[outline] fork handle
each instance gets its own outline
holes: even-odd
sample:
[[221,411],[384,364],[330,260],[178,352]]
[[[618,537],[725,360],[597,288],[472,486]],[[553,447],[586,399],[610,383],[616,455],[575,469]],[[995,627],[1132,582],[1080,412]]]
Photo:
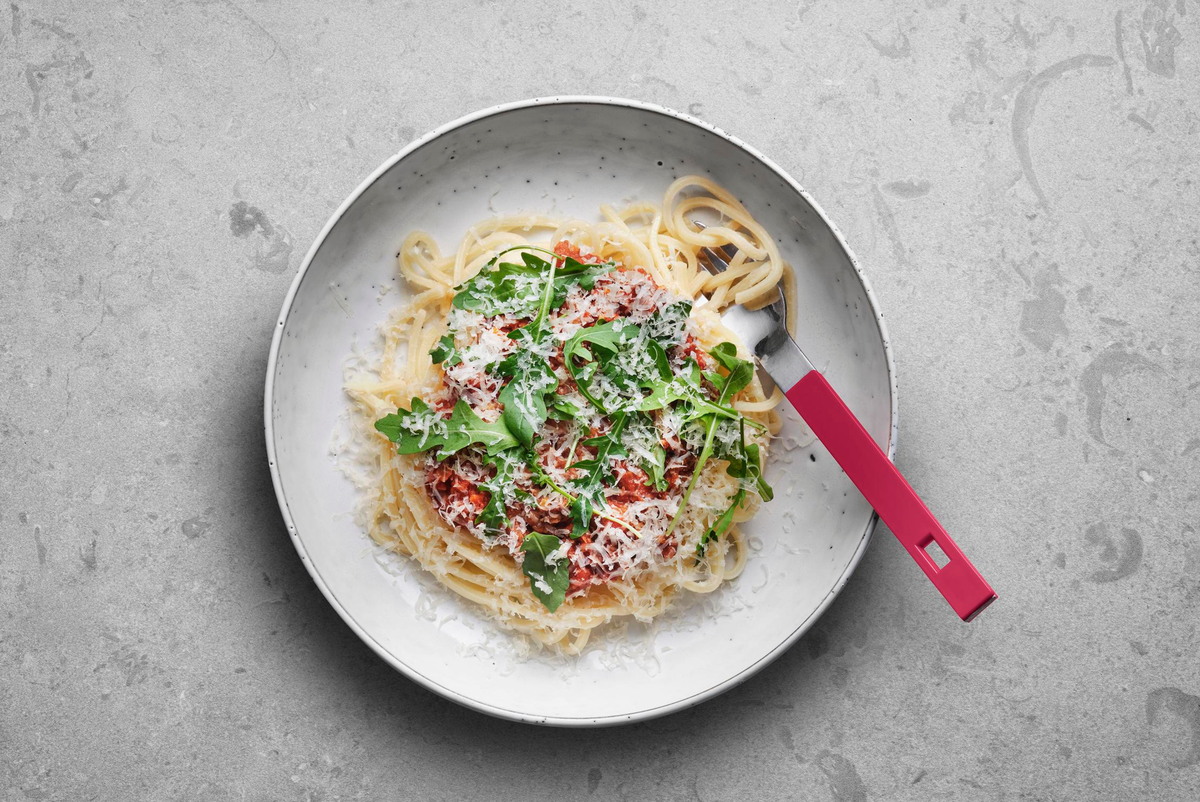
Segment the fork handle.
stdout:
[[[786,393],[788,399],[844,471],[963,621],[970,621],[997,598],[996,594],[941,525],[820,372],[814,369],[810,371]],[[935,542],[950,560],[939,568],[925,549]]]

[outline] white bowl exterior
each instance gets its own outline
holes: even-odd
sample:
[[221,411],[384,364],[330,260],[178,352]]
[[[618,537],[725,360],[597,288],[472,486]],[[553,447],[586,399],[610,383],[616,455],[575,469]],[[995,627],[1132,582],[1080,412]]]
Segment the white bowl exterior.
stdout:
[[896,409],[890,348],[870,291],[836,229],[792,179],[754,150],[697,120],[645,104],[594,98],[554,98],[501,106],[452,123],[418,141],[378,170],[336,213],[311,249],[284,304],[269,363],[265,404],[268,451],[277,494],[294,543],[314,578],[339,613],[370,646],[404,674],[461,703],[506,718],[564,725],[610,724],[662,714],[699,702],[745,679],[796,640],[841,589],[863,552],[874,524],[874,513],[819,444],[790,453],[791,462],[773,462],[767,474],[778,494],[744,530],[763,544],[702,628],[658,632],[653,663],[610,668],[595,654],[566,671],[560,662],[533,658],[514,667],[477,646],[493,628],[447,592],[428,596],[416,572],[386,572],[373,557],[367,538],[351,517],[356,491],[339,473],[330,454],[331,431],[346,405],[341,370],[353,342],[374,343],[379,323],[406,295],[396,271],[396,251],[410,229],[425,228],[446,248],[454,248],[468,226],[495,213],[538,212],[595,220],[600,204],[632,199],[658,201],[673,178],[690,173],[705,174],[735,193],[774,237],[796,272],[801,313],[796,337],[881,446],[894,450]]

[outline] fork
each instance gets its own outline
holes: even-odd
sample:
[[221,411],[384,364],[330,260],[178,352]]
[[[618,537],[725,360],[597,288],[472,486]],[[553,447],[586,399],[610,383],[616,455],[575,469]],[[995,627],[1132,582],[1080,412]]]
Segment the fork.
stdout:
[[[970,621],[998,597],[833,388],[786,330],[787,301],[779,289],[775,300],[754,311],[735,304],[722,313],[722,321],[752,349],[759,362],[857,488],[963,621]],[[715,274],[726,269],[737,251],[728,245],[720,252],[705,247],[702,252],[706,269]],[[928,550],[935,543],[949,560],[940,566]],[[701,229],[705,226],[695,221],[689,221]]]

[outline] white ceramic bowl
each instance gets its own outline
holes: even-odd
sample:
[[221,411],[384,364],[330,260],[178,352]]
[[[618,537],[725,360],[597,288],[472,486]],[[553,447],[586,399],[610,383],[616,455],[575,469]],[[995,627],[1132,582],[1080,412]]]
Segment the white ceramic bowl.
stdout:
[[[405,234],[416,226],[432,232],[447,249],[455,246],[469,224],[499,212],[538,211],[596,219],[599,205],[633,197],[658,201],[675,176],[705,174],[732,190],[779,241],[780,250],[796,269],[800,309],[798,339],[878,442],[894,456],[896,397],[888,339],[872,293],[837,229],[795,181],[755,149],[699,120],[649,104],[606,98],[543,98],[487,109],[443,126],[410,145],[370,175],[332,216],[308,253],[284,302],[270,351],[265,398],[266,441],[275,489],[292,541],[316,583],[347,624],[378,654],[406,676],[463,705],[509,719],[566,726],[605,725],[663,715],[701,702],[745,680],[793,644],[816,620],[848,580],[866,547],[875,523],[874,513],[819,444],[778,452],[767,473],[777,495],[744,530],[757,547],[744,574],[727,588],[671,616],[653,637],[638,627],[575,660],[514,657],[511,638],[413,568],[384,566],[351,516],[356,493],[329,456],[331,435],[346,403],[341,387],[343,364],[354,342],[371,343],[379,323],[404,296],[394,257]],[[790,417],[784,435],[804,437],[798,418]]]

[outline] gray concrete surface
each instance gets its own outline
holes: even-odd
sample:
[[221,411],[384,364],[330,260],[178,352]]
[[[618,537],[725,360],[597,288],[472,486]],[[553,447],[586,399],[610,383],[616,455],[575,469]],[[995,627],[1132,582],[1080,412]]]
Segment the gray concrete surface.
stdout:
[[[0,799],[724,799],[904,800],[1195,799],[1200,797],[1200,512],[1196,479],[1200,461],[1200,244],[1200,2],[793,2],[722,14],[720,3],[591,3],[546,13],[541,3],[15,2],[0,14]],[[371,169],[422,131],[494,102],[561,93],[628,95],[686,110],[740,135],[773,156],[812,191],[857,249],[889,319],[901,378],[900,464],[998,588],[1003,600],[972,625],[958,623],[888,535],[878,536],[854,580],[813,632],[753,681],[700,708],[644,725],[596,732],[547,731],[491,720],[447,703],[394,673],[355,639],[318,594],[284,535],[265,464],[259,409],[270,332],[287,286],[325,218]]]

